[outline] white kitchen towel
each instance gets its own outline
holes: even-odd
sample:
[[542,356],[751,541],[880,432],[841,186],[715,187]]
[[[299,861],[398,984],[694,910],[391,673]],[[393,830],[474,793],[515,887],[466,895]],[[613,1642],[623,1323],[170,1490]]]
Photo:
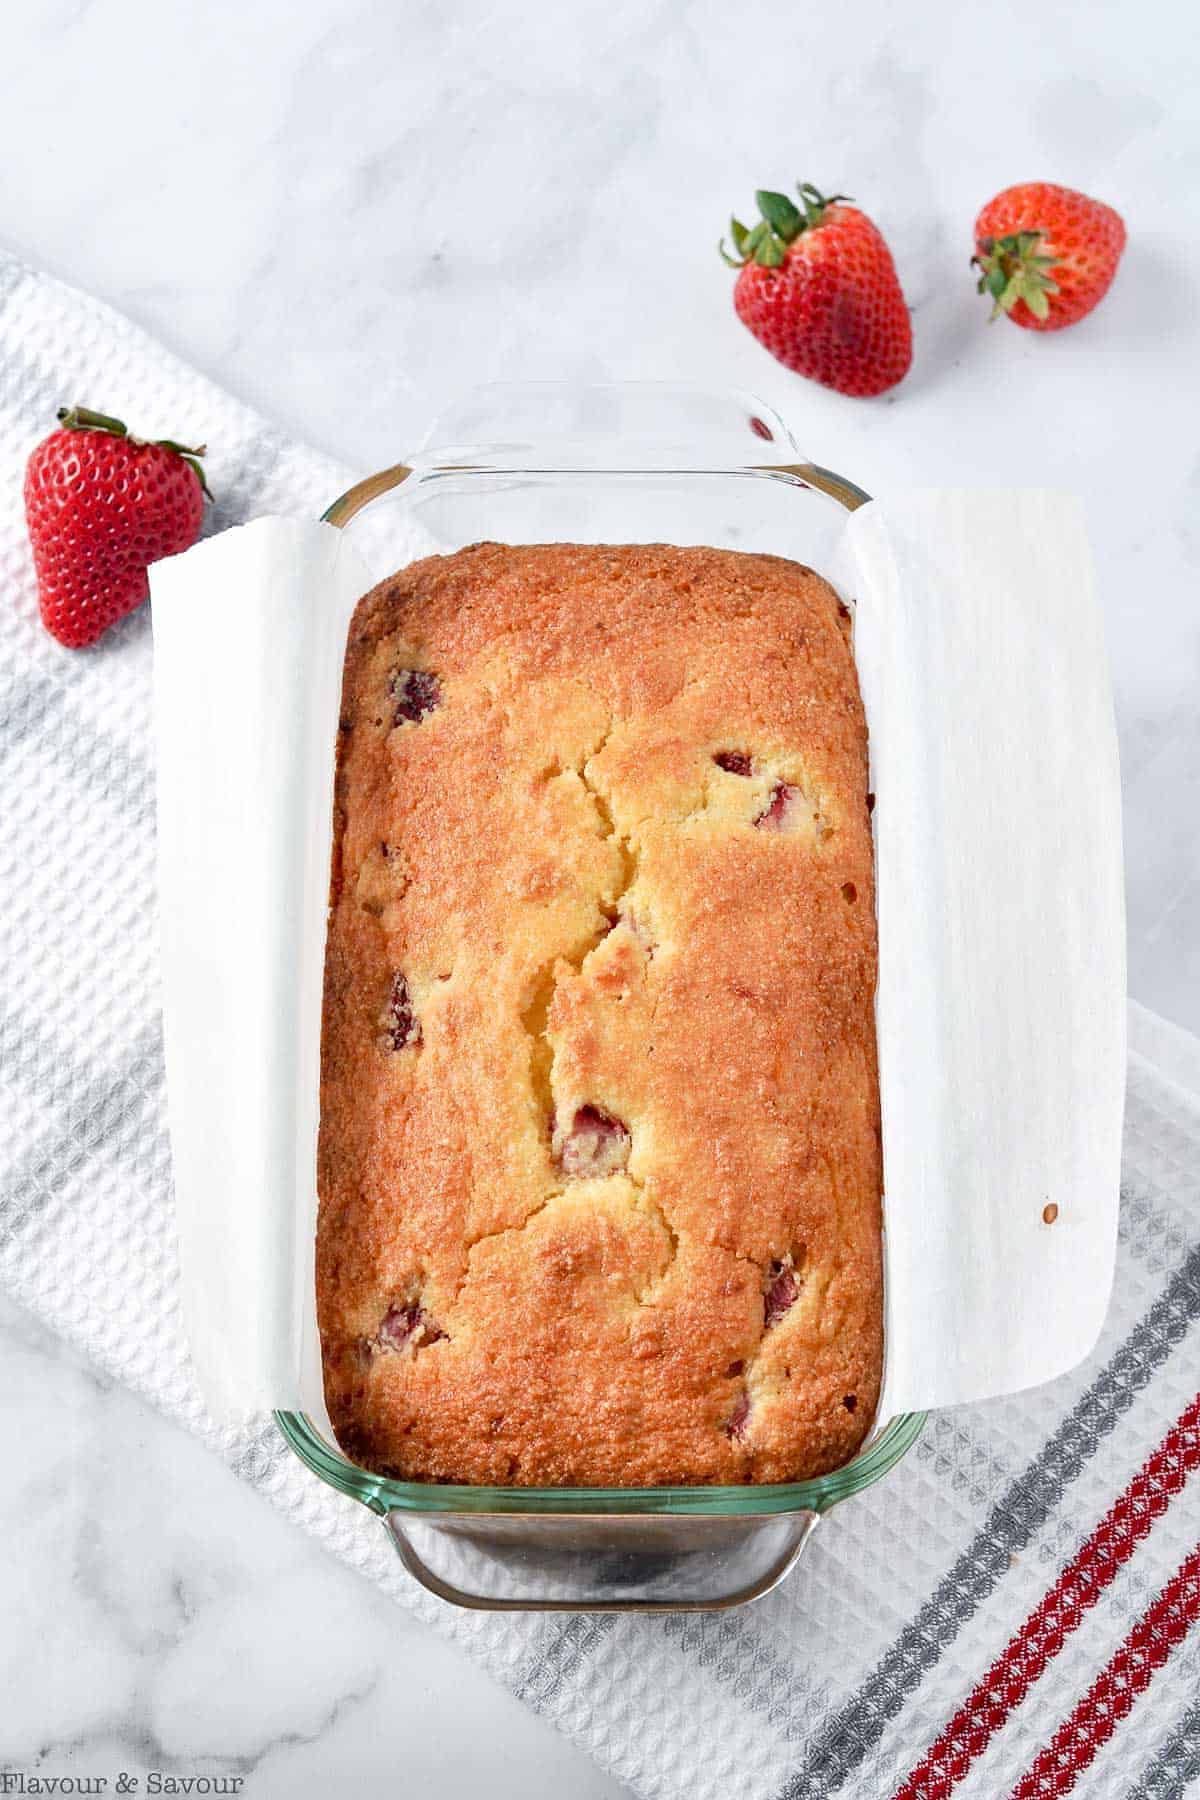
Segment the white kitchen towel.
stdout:
[[0,836],[0,1106],[6,1150],[0,1186],[0,1283],[100,1365],[193,1429],[274,1503],[468,1651],[642,1794],[670,1800],[813,1800],[833,1794],[1180,1796],[1200,1775],[1198,1500],[1200,1496],[1200,1044],[1132,1008],[1122,1227],[1114,1303],[1099,1347],[1074,1375],[1014,1399],[939,1414],[888,1480],[828,1516],[794,1574],[769,1598],[742,1612],[663,1619],[494,1617],[456,1612],[424,1596],[403,1574],[378,1522],[308,1474],[268,1422],[222,1433],[206,1418],[189,1373],[179,1314],[157,991],[148,618],[137,614],[88,654],[61,651],[40,628],[19,497],[24,460],[64,400],[115,410],[141,432],[207,440],[217,504],[210,530],[265,511],[315,514],[347,483],[347,472],[292,444],[100,304],[0,257],[0,751],[5,826]]

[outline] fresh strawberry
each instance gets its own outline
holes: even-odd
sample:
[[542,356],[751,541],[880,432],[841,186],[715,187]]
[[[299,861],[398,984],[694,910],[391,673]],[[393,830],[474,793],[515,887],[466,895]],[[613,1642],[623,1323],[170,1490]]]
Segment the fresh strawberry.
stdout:
[[106,629],[142,603],[148,595],[147,567],[155,560],[187,549],[199,536],[207,487],[200,461],[205,448],[190,449],[170,441],[146,442],[130,436],[122,422],[83,408],[59,409],[60,426],[33,451],[27,466],[24,489],[26,515],[38,584],[41,616],[48,630],[65,646],[82,647],[95,641]]
[[1111,206],[1073,190],[1050,183],[1019,183],[1001,192],[982,209],[974,225],[976,252],[972,260],[979,270],[978,290],[993,297],[992,319],[1004,314],[1024,328],[1046,331],[1067,327],[1087,315],[1109,290],[1127,239],[1123,220]]
[[801,209],[783,194],[760,190],[755,197],[762,217],[749,229],[734,218],[730,228],[736,255],[720,250],[728,264],[740,270],[733,297],[737,313],[752,334],[782,363],[797,372],[847,395],[877,395],[902,380],[912,359],[911,323],[890,251],[876,226],[843,195],[825,197],[809,183],[798,187]]

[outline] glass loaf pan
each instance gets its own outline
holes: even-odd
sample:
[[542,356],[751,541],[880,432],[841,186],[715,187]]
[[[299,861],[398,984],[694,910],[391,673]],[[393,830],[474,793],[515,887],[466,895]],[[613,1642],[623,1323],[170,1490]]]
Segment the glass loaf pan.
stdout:
[[[361,481],[329,508],[325,520],[346,531],[380,576],[424,554],[447,553],[477,541],[670,542],[772,552],[825,569],[845,513],[869,498],[856,485],[806,459],[772,411],[744,395],[646,383],[585,390],[546,384],[483,389],[440,420],[421,456]],[[308,1414],[280,1411],[276,1416],[286,1441],[313,1473],[381,1516],[407,1569],[431,1592],[452,1603],[485,1610],[632,1611],[723,1609],[761,1596],[788,1573],[821,1515],[885,1475],[918,1437],[924,1415],[906,1414],[877,1423],[855,1460],[827,1476],[794,1484],[615,1489],[494,1488],[394,1481],[353,1465]]]

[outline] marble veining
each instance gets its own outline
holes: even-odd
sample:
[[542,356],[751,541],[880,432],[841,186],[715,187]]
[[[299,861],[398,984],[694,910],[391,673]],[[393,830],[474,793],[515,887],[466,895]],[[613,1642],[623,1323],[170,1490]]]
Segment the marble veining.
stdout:
[[401,1769],[405,1789],[436,1794],[527,1794],[535,1778],[588,1800],[605,1800],[622,1790],[455,1651],[280,1519],[194,1440],[94,1371],[18,1308],[0,1300],[0,1436],[9,1448],[0,1485],[0,1769],[77,1778],[150,1773],[242,1777],[246,1795],[276,1797],[373,1790]]

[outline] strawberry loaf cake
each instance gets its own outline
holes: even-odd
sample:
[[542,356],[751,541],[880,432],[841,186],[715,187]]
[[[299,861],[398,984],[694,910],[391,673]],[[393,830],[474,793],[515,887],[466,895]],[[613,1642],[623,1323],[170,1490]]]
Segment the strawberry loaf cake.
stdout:
[[830,1471],[854,1455],[873,1421],[881,1374],[880,1138],[873,1010],[876,948],[866,733],[845,608],[825,580],[786,559],[701,548],[483,544],[404,568],[358,603],[345,659],[323,1016],[317,1282],[327,1407],[340,1445],[363,1468],[411,1480],[480,1484],[633,1486],[792,1481]]

